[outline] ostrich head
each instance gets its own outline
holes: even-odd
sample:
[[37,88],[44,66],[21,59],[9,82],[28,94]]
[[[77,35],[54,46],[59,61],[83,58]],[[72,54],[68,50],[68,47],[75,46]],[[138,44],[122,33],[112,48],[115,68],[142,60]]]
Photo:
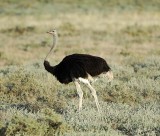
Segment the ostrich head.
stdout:
[[57,36],[57,31],[55,29],[47,32],[48,33],[54,36]]
[[[47,33],[52,35],[53,37],[53,44],[50,50],[46,56],[45,59],[46,60],[48,56],[51,52],[52,50],[54,51],[56,47],[57,41],[58,39],[58,35],[56,30],[55,29],[53,30],[47,32]],[[54,49],[54,50],[53,50],[53,49]]]

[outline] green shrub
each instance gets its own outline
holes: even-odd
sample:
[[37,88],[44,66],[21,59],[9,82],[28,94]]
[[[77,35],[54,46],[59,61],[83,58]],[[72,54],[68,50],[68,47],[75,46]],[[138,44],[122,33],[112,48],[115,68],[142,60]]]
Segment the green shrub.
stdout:
[[36,113],[29,112],[25,110],[20,110],[13,108],[5,108],[5,110],[0,114],[4,115],[5,114],[4,118],[2,115],[2,118],[3,122],[0,122],[1,123],[0,126],[0,134],[9,136],[12,135],[53,135],[55,134],[62,135],[67,132],[71,131],[71,127],[66,123],[65,122],[63,118],[52,110],[48,108],[43,108]]
[[4,103],[9,103],[14,107],[26,109],[29,111],[36,111],[41,107],[46,105],[54,109],[58,112],[62,114],[66,107],[65,99],[61,96],[57,96],[58,94],[56,87],[56,86],[53,82],[53,77],[52,75],[49,79],[47,76],[47,72],[44,71],[44,69],[42,73],[41,67],[38,66],[40,65],[33,65],[25,68],[23,67],[19,67],[21,68],[16,67],[13,71],[8,69],[2,70],[1,69],[2,75],[2,77],[0,89],[1,89],[0,94],[1,101]]
[[35,119],[24,117],[26,116],[21,117],[18,115],[19,116],[15,116],[17,115],[13,116],[11,120],[7,125],[6,127],[7,127],[5,134],[8,135],[19,135],[17,134],[22,135],[45,135],[45,134],[47,131],[47,127],[44,123],[40,122],[39,122]]

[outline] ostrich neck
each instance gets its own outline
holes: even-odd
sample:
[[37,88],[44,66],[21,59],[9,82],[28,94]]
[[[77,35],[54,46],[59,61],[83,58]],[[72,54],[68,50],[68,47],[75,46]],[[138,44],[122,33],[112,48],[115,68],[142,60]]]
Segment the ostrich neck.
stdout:
[[55,50],[57,43],[58,38],[56,34],[54,37],[53,35],[53,46],[52,46],[54,49]]
[[58,36],[57,35],[53,35],[53,44],[50,50],[46,56],[45,59],[46,60],[49,55],[53,49],[53,51],[54,51],[56,47],[57,43]]

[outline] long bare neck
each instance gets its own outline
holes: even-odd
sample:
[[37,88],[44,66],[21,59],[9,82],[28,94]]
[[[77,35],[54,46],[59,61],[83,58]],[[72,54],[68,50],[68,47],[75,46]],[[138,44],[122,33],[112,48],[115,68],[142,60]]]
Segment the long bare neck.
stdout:
[[56,47],[58,39],[58,35],[56,34],[54,35],[53,36],[53,44],[50,50],[46,56],[44,60],[48,60],[47,59],[52,50],[54,51]]

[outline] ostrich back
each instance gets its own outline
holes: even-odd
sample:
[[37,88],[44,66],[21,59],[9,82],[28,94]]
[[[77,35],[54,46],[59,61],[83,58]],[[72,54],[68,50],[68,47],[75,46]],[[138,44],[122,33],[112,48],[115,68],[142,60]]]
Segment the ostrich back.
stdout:
[[108,72],[110,69],[110,68],[104,59],[99,57],[86,54],[74,54],[67,56],[55,67],[54,74],[58,80],[62,83],[67,83],[72,82],[72,79],[75,78],[80,78],[78,77],[86,78],[88,75],[89,74],[92,76],[96,76],[104,72]]

